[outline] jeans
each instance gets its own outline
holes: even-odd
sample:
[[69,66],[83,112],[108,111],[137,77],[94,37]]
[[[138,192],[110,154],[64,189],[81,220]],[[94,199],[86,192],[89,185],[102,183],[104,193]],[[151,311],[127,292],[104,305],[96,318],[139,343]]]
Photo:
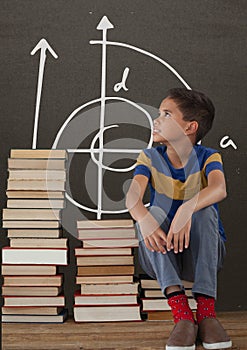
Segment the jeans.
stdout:
[[[192,215],[192,222],[190,236],[190,242],[189,247],[182,252],[175,254],[172,250],[164,254],[157,252],[152,252],[146,248],[138,223],[137,226],[139,241],[139,260],[141,265],[144,270],[151,278],[155,279],[159,282],[161,289],[164,294],[167,287],[177,285],[183,288],[181,280],[191,281],[194,282],[192,290],[192,294],[199,293],[203,294],[216,298],[217,294],[217,273],[222,266],[225,254],[225,245],[218,231],[218,215],[216,210],[212,205],[197,212]],[[159,223],[164,232],[167,234],[169,229],[169,224],[168,220],[163,221],[164,217],[161,211],[151,207],[150,212]]]

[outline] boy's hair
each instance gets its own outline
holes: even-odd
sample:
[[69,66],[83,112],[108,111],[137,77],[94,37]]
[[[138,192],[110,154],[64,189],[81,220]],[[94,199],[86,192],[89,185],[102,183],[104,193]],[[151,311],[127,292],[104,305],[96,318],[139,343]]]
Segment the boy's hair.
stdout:
[[173,88],[168,91],[168,96],[166,97],[173,99],[176,103],[183,115],[183,119],[187,121],[198,121],[198,129],[196,135],[196,143],[202,139],[208,132],[211,128],[213,123],[215,113],[215,109],[213,104],[211,100],[203,93],[198,91],[193,90],[189,90],[185,88]]

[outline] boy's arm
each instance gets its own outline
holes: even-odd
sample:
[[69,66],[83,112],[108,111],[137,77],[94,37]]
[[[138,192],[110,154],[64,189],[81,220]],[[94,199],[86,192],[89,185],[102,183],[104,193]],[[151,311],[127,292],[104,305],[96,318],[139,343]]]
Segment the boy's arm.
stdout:
[[147,187],[148,183],[148,178],[143,175],[136,175],[132,181],[128,192],[126,198],[126,205],[131,215],[138,223],[140,227],[141,232],[143,236],[145,244],[148,249],[152,251],[157,251],[161,252],[165,254],[167,250],[163,247],[166,243],[166,235],[162,229],[161,229],[159,224],[154,218],[143,204],[143,197]]
[[170,250],[171,248],[171,243],[173,240],[174,252],[183,251],[183,247],[187,248],[189,244],[189,240],[191,223],[191,218],[193,213],[211,205],[221,201],[226,197],[226,187],[225,178],[223,172],[219,170],[214,170],[209,173],[208,178],[208,186],[203,189],[196,195],[186,202],[180,206],[175,215],[170,228],[167,238],[167,249]]

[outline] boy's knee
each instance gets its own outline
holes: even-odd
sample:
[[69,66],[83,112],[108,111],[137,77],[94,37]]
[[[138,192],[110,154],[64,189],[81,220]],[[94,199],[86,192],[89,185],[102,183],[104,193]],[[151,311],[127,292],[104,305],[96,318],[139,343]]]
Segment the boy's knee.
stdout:
[[210,222],[208,221],[214,222],[218,222],[218,215],[216,210],[213,206],[209,206],[200,210],[192,215],[192,223],[194,222],[198,222],[201,224],[205,222]]
[[192,218],[191,233],[191,237],[200,237],[204,239],[209,239],[211,240],[215,235],[218,236],[219,226],[218,219],[218,215],[216,210],[213,206],[209,206],[193,214]]

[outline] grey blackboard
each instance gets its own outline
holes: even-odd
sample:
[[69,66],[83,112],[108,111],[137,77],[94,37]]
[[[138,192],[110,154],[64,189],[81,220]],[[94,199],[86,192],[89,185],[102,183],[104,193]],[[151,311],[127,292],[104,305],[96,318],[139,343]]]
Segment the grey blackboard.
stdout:
[[[0,58],[1,76],[1,114],[0,141],[1,209],[6,206],[7,159],[11,148],[32,148],[32,143],[40,54],[29,55],[37,44],[44,37],[58,56],[57,60],[47,52],[40,105],[37,148],[51,148],[59,130],[67,118],[80,106],[101,96],[101,45],[91,45],[89,40],[102,40],[102,31],[95,29],[105,14],[115,27],[108,30],[108,40],[120,43],[125,43],[144,50],[167,62],[183,77],[190,87],[204,92],[210,96],[216,106],[216,118],[213,129],[204,140],[202,144],[221,150],[227,180],[228,198],[221,203],[220,209],[227,236],[227,256],[224,267],[219,276],[219,296],[217,306],[219,310],[246,310],[246,208],[246,183],[245,179],[246,163],[246,84],[247,30],[246,26],[247,10],[247,1],[173,0],[156,1],[84,0],[77,1],[55,0],[32,1],[28,0],[9,0],[1,2]],[[107,70],[106,95],[124,98],[146,106],[154,113],[169,88],[183,85],[168,68],[150,56],[126,47],[109,45],[107,49]],[[117,130],[110,129],[106,135],[106,141],[134,139],[137,147],[148,141],[148,124],[133,121],[133,128],[125,118],[127,113],[118,100],[107,123],[114,124],[116,118],[121,125]],[[87,164],[88,159],[81,160],[78,155],[71,167],[72,191],[79,201],[83,196],[86,205],[93,205],[93,201],[81,185],[83,178],[83,164]],[[75,265],[73,249],[79,242],[65,230],[64,235],[70,238],[70,266],[65,269],[65,289],[68,306],[71,312]],[[106,174],[104,180],[106,191],[113,201],[123,200],[122,183],[131,177],[131,172],[126,175]],[[90,115],[91,105],[86,110],[90,116],[81,127],[90,129],[90,120],[98,125],[98,109]],[[127,66],[129,71],[126,81],[127,90],[114,91],[115,84],[121,82],[123,73]],[[134,163],[123,157],[113,161],[115,167],[127,167]],[[89,147],[96,130],[81,139],[80,147]],[[220,143],[225,136],[234,143],[225,148],[220,147]],[[6,230],[1,229],[1,246],[7,245]],[[88,218],[95,218],[94,213],[84,213]],[[128,217],[128,214],[120,214],[116,217]],[[104,214],[103,218],[117,216]],[[71,144],[67,147],[74,147],[72,137]]]

